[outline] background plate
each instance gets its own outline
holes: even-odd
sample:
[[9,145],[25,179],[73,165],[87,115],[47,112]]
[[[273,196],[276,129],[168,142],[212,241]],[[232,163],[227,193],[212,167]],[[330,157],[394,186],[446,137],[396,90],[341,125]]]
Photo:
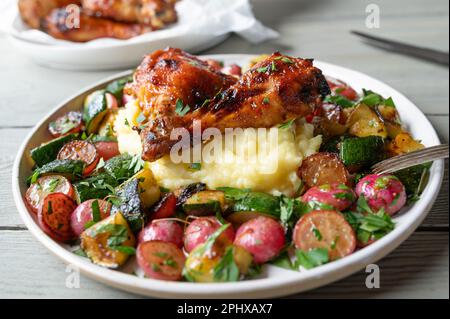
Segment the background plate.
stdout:
[[[138,294],[157,297],[174,298],[262,298],[283,296],[311,289],[331,283],[347,276],[384,257],[410,236],[427,215],[438,194],[443,176],[443,161],[437,161],[432,165],[430,180],[420,200],[412,206],[405,209],[395,218],[396,226],[395,230],[372,245],[338,261],[304,272],[294,272],[271,266],[265,266],[262,278],[234,283],[203,284],[179,282],[168,282],[140,278],[125,272],[130,269],[130,264],[121,271],[116,271],[102,268],[70,252],[67,246],[59,244],[43,233],[37,224],[34,214],[28,211],[24,201],[26,186],[25,180],[30,175],[32,166],[29,150],[45,141],[50,139],[47,129],[48,122],[53,118],[70,110],[80,109],[84,97],[90,92],[117,78],[130,74],[130,70],[109,78],[86,89],[59,105],[44,118],[31,132],[19,150],[13,168],[12,184],[15,203],[25,224],[34,236],[53,253],[67,263],[79,268],[82,273],[89,277],[114,287]],[[426,146],[441,144],[432,125],[418,108],[403,95],[387,85],[364,74],[334,65],[318,61],[314,63],[327,75],[343,80],[360,92],[363,88],[368,88],[385,96],[392,96],[404,123],[416,138],[420,138]],[[245,55],[217,55],[209,57],[231,63],[246,65],[253,56]]]

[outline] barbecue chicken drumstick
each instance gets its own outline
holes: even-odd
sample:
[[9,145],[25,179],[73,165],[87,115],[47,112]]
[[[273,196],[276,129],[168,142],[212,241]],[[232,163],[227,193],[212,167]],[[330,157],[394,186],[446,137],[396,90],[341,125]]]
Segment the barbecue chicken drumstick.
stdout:
[[126,93],[134,95],[149,120],[140,133],[143,146],[143,160],[154,161],[169,153],[171,148],[177,141],[170,140],[170,134],[174,128],[185,128],[192,132],[194,120],[201,120],[202,131],[210,127],[219,128],[222,132],[227,128],[269,128],[306,115],[321,103],[322,98],[330,92],[326,80],[321,71],[313,66],[312,60],[289,57],[276,53],[256,65],[242,76],[238,82],[227,76],[211,69],[207,64],[177,49],[156,52],[146,57],[134,76],[134,81],[126,89]]
[[85,42],[101,38],[105,38],[128,39],[142,34],[154,30],[154,28],[150,26],[139,24],[133,24],[118,22],[102,18],[97,18],[86,15],[82,12],[80,15],[80,19],[79,28],[68,28],[66,23],[69,13],[64,9],[54,9],[46,18],[41,27],[44,31],[55,38],[75,42]]
[[108,18],[118,21],[132,23],[139,23],[151,25],[155,28],[161,28],[168,24],[173,23],[177,21],[177,14],[175,8],[175,4],[178,0],[94,0],[82,0],[82,5],[84,12],[92,16]]

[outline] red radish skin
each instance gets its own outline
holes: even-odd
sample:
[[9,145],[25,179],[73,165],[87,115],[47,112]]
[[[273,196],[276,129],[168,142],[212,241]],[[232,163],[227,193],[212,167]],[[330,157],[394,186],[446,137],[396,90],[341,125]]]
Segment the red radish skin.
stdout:
[[48,129],[51,135],[56,138],[68,134],[72,134],[77,133],[81,131],[83,127],[82,115],[80,112],[76,112],[72,111],[58,118],[54,121],[50,123]]
[[172,193],[167,193],[153,209],[153,211],[150,216],[152,220],[159,219],[169,218],[174,216],[176,213],[176,206],[177,200],[176,196]]
[[112,205],[106,201],[98,199],[91,199],[80,204],[76,208],[71,215],[71,227],[73,232],[76,236],[80,236],[84,231],[86,229],[86,225],[93,220],[92,208],[92,204],[94,201],[98,201],[100,212],[101,218],[102,220],[110,216],[110,213]]
[[186,258],[183,252],[175,244],[161,241],[148,241],[150,242],[145,242],[138,245],[136,253],[136,259],[139,266],[144,272],[147,277],[153,279],[171,281],[177,281],[182,279],[182,272]]
[[[75,195],[73,187],[69,180],[63,176],[57,175],[48,175],[40,178],[33,184],[29,187],[25,195],[26,201],[28,205],[33,212],[37,214],[40,207],[44,199],[48,194],[53,193],[62,193],[72,198],[75,198]],[[54,189],[49,189],[52,188],[52,184],[54,180],[58,181]]]
[[75,140],[64,145],[61,149],[58,154],[58,160],[76,160],[83,161],[86,165],[83,174],[88,175],[95,169],[98,163],[99,159],[95,146],[91,143],[86,141],[80,140]]
[[53,193],[48,195],[44,198],[43,203],[38,212],[38,221],[41,228],[45,233],[55,240],[61,242],[66,242],[75,238],[75,234],[73,232],[70,224],[72,212],[76,209],[76,204],[73,199],[62,193]]
[[242,68],[239,66],[235,64],[228,66],[222,68],[221,72],[225,74],[232,75],[232,76],[241,77],[242,75]]
[[379,175],[373,174],[365,177],[359,181],[356,187],[356,192],[358,196],[364,196],[372,210],[376,212],[382,209],[388,214],[392,216],[394,215],[402,209],[406,203],[407,197],[404,186],[397,177],[390,175]]
[[118,103],[116,97],[110,93],[106,93],[105,96],[108,108],[113,111],[117,111],[118,109]]
[[354,203],[356,199],[356,195],[354,191],[345,185],[341,184],[334,184],[328,185],[317,186],[310,188],[302,197],[302,201],[310,204],[318,203],[330,206],[339,211],[343,211],[348,208]]
[[285,244],[285,235],[284,230],[280,223],[271,218],[265,217],[259,217],[242,224],[237,231],[234,244],[245,249],[253,255],[254,261],[257,264],[265,263],[279,255]]
[[94,144],[97,151],[99,157],[106,161],[110,159],[119,155],[120,155],[118,144],[117,142],[98,142]]
[[301,217],[294,228],[293,237],[293,241],[296,248],[307,252],[313,249],[324,248],[329,251],[329,257],[331,261],[344,257],[353,253],[356,248],[356,237],[354,231],[350,225],[340,213],[335,211],[313,211]]
[[154,220],[148,224],[145,228],[143,228],[139,234],[138,238],[138,242],[141,243],[149,241],[156,241],[169,242],[175,244],[179,248],[183,248],[183,229],[181,225],[177,222],[172,220]]
[[[186,229],[184,236],[184,246],[185,250],[189,253],[197,247],[207,241],[207,240],[215,231],[219,229],[222,225],[216,217],[201,217],[193,220]],[[221,235],[219,238],[227,239],[231,244],[235,237],[235,233],[234,228],[230,225]]]

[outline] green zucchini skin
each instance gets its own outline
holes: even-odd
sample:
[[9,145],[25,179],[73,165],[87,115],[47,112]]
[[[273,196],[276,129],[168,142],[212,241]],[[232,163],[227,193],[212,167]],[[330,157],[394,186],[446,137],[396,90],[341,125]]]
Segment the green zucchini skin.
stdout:
[[129,180],[117,188],[115,194],[120,200],[120,205],[112,207],[111,214],[114,214],[118,212],[121,212],[128,222],[130,227],[133,232],[137,232],[142,229],[145,222],[146,216],[144,212],[144,206],[142,201],[140,197],[140,190],[139,183],[138,179],[134,178]]
[[[35,170],[33,175],[42,176],[42,175],[55,174],[63,175],[72,181],[82,177],[85,166],[85,163],[81,161],[67,160],[55,160]],[[31,181],[32,177],[28,178],[28,183],[32,182]]]
[[108,92],[115,96],[119,105],[122,105],[123,91],[126,84],[133,81],[133,77],[132,76],[128,76],[114,81],[107,85],[106,90]]
[[73,185],[75,190],[77,201],[79,204],[84,202],[90,199],[102,199],[109,195],[113,194],[112,188],[119,186],[117,180],[110,175],[106,173],[102,173],[97,175],[96,175],[75,183]]
[[377,136],[369,136],[361,138],[356,137],[346,138],[340,142],[340,155],[341,159],[346,166],[349,166],[361,168],[368,167],[378,162],[383,159],[385,154],[384,149],[384,138]]
[[258,212],[272,216],[278,219],[280,216],[280,202],[278,198],[269,194],[257,192],[249,192],[243,197],[235,202],[234,203],[231,208],[233,212],[240,212],[244,211],[251,212]]
[[92,93],[94,96],[84,105],[83,118],[86,128],[87,134],[89,135],[97,132],[99,126],[108,112],[107,103],[104,90]]
[[132,168],[130,168],[133,158],[130,154],[122,154],[113,158],[112,158],[105,163],[104,170],[109,174],[118,180],[122,180],[123,181],[128,179],[134,176],[135,172]]
[[64,145],[71,141],[76,139],[79,136],[76,134],[70,134],[52,140],[37,147],[31,150],[30,154],[35,163],[39,168],[53,161],[55,161],[60,150]]
[[182,206],[184,211],[187,215],[200,216],[206,216],[215,214],[219,212],[221,213],[225,206],[225,194],[221,191],[216,191],[211,190],[207,191],[201,191],[195,194],[187,200]]
[[426,178],[429,173],[432,163],[423,164],[404,169],[394,173],[395,176],[398,177],[405,187],[406,192],[409,198],[421,195],[422,191],[423,191],[421,183],[423,175]]
[[196,216],[210,216],[216,213],[221,211],[220,204],[218,201],[212,201],[208,202],[195,204],[186,204],[186,202],[183,206],[183,211],[187,214],[185,215]]

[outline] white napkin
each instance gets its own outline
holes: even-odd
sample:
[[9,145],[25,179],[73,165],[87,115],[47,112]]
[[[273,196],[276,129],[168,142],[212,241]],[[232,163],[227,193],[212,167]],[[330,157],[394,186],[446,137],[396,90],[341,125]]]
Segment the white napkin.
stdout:
[[154,32],[147,33],[127,40],[107,39],[101,39],[95,40],[85,43],[75,43],[62,40],[58,40],[41,31],[28,28],[22,21],[18,13],[17,4],[17,0],[2,0],[0,6],[0,31],[13,35],[22,39],[44,44],[67,46],[83,46],[98,47],[105,44],[118,43],[131,43],[152,41],[186,34],[207,34],[219,36],[231,32],[235,32],[247,40],[253,43],[259,43],[269,39],[278,38],[278,33],[264,26],[254,17],[249,0],[184,0],[179,2],[176,7],[179,17],[179,22],[169,28]]

